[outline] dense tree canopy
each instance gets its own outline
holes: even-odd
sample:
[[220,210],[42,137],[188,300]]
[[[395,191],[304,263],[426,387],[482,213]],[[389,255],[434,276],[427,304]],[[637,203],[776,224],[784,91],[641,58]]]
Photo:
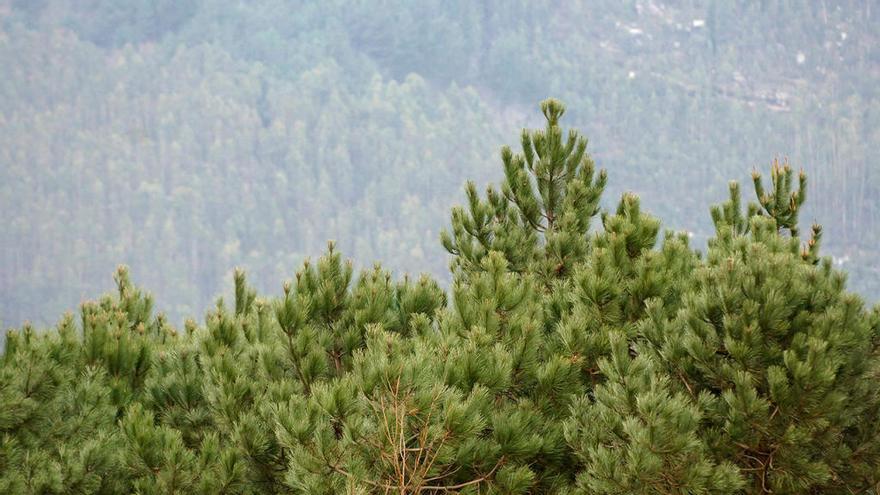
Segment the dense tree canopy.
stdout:
[[427,276],[396,279],[379,265],[357,272],[332,241],[318,261],[306,261],[275,297],[260,296],[240,270],[233,271],[232,299],[219,299],[201,323],[188,319],[181,329],[155,310],[152,297],[134,285],[125,266],[115,272],[116,290],[43,332],[29,325],[10,331],[0,361],[0,493],[477,494],[829,494],[880,493],[880,307],[869,311],[859,296],[847,291],[845,277],[820,250],[823,228],[798,229],[808,181],[785,161],[772,162],[769,184],[754,171],[755,200],[743,208],[739,184],[730,182],[728,200],[710,210],[715,232],[704,254],[694,249],[686,233],[661,230],[661,221],[643,211],[638,195],[624,192],[614,210],[598,207],[609,173],[596,169],[584,137],[562,127],[565,106],[552,99],[543,101],[544,129],[523,132],[521,151],[502,148],[503,181],[480,195],[470,183],[466,188],[467,207],[455,208],[440,241],[452,256],[449,291]]
[[[825,224],[825,251],[850,273],[851,286],[871,301],[878,298],[877,270],[880,118],[878,18],[880,10],[872,0],[694,2],[677,0],[341,2],[185,0],[0,0],[0,210],[0,326],[18,326],[27,319],[48,325],[65,310],[110,287],[106,276],[119,263],[129,264],[141,283],[156,291],[157,303],[175,324],[209,306],[236,265],[246,267],[252,284],[266,292],[330,238],[365,267],[380,259],[396,272],[430,272],[445,288],[453,282],[437,238],[446,210],[456,202],[463,178],[473,179],[476,191],[503,175],[517,198],[529,200],[515,182],[520,172],[495,169],[495,150],[508,139],[508,129],[541,124],[532,105],[552,93],[568,103],[567,119],[591,137],[590,152],[598,165],[609,170],[606,199],[632,191],[671,228],[689,230],[698,249],[715,233],[704,206],[724,194],[727,178],[743,179],[773,156],[787,156],[811,175],[803,219]],[[587,227],[557,224],[530,242]],[[569,260],[586,254],[555,253]]]

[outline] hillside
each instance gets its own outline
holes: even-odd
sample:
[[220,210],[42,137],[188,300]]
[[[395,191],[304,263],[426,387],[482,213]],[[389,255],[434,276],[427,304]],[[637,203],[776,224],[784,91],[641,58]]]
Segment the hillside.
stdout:
[[44,324],[111,287],[116,264],[127,263],[140,284],[157,294],[157,306],[178,323],[186,315],[200,316],[226,287],[234,266],[244,267],[259,291],[276,293],[304,258],[322,253],[328,238],[365,267],[378,260],[398,273],[426,271],[448,282],[448,257],[438,242],[451,205],[464,201],[461,186],[468,177],[481,187],[499,178],[498,148],[512,137],[509,130],[537,125],[536,104],[546,96],[559,97],[568,105],[567,121],[588,135],[593,158],[610,172],[606,208],[626,189],[640,194],[645,208],[664,220],[663,228],[687,230],[701,249],[713,231],[705,206],[725,199],[727,178],[746,179],[750,168],[765,169],[774,156],[786,156],[811,177],[804,219],[825,225],[824,252],[850,274],[850,287],[875,302],[880,296],[880,40],[880,8],[872,0],[723,2],[602,0],[591,2],[398,1],[301,3],[276,0],[233,2],[218,0],[0,0],[0,211],[0,325],[16,326],[26,319]]

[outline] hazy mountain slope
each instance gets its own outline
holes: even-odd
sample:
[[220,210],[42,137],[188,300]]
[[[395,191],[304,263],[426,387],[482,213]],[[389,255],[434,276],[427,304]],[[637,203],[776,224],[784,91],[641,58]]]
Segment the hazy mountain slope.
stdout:
[[484,184],[497,178],[497,149],[514,129],[534,124],[536,102],[550,94],[567,102],[570,122],[590,137],[594,157],[610,171],[609,204],[624,190],[635,190],[668,227],[690,229],[701,246],[709,226],[708,204],[723,199],[728,178],[742,179],[780,154],[807,170],[812,181],[805,220],[814,218],[826,226],[827,251],[853,270],[851,284],[873,300],[880,294],[876,246],[880,240],[878,161],[880,118],[878,31],[880,8],[868,1],[658,2],[641,1],[555,2],[317,2],[192,0],[159,2],[144,0],[0,0],[0,180],[0,322],[13,326],[25,319],[46,322],[109,287],[116,263],[129,263],[137,281],[157,293],[160,307],[175,317],[200,313],[227,285],[232,266],[244,266],[261,289],[275,290],[302,258],[320,253],[327,238],[335,238],[344,252],[366,265],[378,260],[398,271],[428,271],[443,277],[447,260],[436,238],[467,177]]

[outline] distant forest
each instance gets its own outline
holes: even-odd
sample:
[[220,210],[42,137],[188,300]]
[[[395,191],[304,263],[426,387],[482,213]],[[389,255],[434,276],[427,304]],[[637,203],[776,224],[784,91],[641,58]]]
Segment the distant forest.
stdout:
[[319,2],[196,0],[0,0],[0,325],[47,324],[112,286],[116,264],[127,263],[139,285],[157,293],[157,306],[176,322],[189,315],[199,317],[230,284],[234,267],[243,267],[260,292],[278,293],[304,259],[324,252],[328,238],[364,267],[378,260],[397,273],[425,271],[447,282],[449,258],[438,239],[451,205],[464,202],[464,179],[474,179],[480,189],[501,176],[499,146],[512,143],[510,129],[540,125],[537,103],[549,95],[567,102],[567,123],[584,131],[597,164],[610,172],[606,201],[615,201],[626,188],[640,195],[645,209],[665,221],[661,228],[688,231],[692,245],[701,249],[715,232],[705,206],[725,199],[729,177],[747,182],[750,168],[766,170],[773,157],[786,158],[811,177],[803,220],[824,225],[823,251],[849,274],[849,286],[871,302],[880,299],[880,27],[880,6],[873,0],[653,1],[649,0],[535,1],[323,1]]

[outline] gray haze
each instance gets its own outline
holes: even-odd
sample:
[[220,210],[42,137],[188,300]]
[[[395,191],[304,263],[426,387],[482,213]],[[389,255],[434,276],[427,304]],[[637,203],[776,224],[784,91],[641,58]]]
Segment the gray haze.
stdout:
[[258,289],[275,294],[306,257],[321,255],[329,238],[363,267],[379,261],[396,272],[426,272],[446,280],[448,260],[437,239],[452,205],[462,201],[461,185],[470,178],[482,187],[501,178],[499,146],[517,144],[520,128],[542,124],[537,102],[551,95],[567,103],[564,125],[575,126],[590,138],[590,152],[611,178],[603,204],[612,208],[623,191],[635,191],[666,228],[689,230],[700,249],[712,233],[708,207],[725,199],[728,179],[747,181],[752,169],[767,171],[773,157],[786,157],[810,176],[808,207],[801,220],[825,225],[825,253],[850,274],[850,286],[874,302],[880,294],[880,159],[880,51],[880,7],[873,1],[598,1],[582,2],[452,1],[300,2],[277,0],[0,0],[0,325],[17,326],[27,319],[45,325],[112,288],[115,265],[129,264],[135,281],[155,294],[158,308],[176,320],[189,315],[199,317],[217,296],[230,289],[232,268],[243,266]]

